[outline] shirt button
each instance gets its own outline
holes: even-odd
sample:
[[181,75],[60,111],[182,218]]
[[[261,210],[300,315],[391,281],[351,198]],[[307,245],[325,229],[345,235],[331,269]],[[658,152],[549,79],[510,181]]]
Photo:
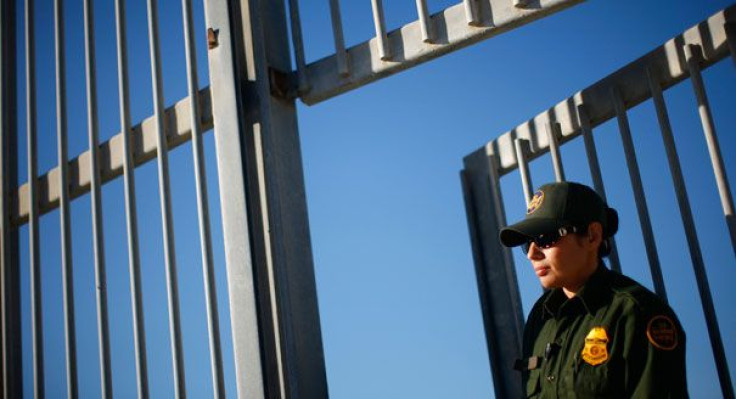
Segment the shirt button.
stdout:
[[555,376],[554,375],[550,375],[546,377],[547,381],[550,382],[554,382],[555,378]]

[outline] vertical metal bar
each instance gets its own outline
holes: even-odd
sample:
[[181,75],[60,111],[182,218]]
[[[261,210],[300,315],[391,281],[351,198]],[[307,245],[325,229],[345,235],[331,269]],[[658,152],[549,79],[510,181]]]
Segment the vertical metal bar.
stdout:
[[342,76],[347,76],[350,72],[348,56],[345,46],[342,23],[341,20],[341,14],[339,4],[339,0],[330,0],[330,6],[332,26],[338,67],[338,73]]
[[[187,65],[187,82],[191,108],[190,113],[191,119],[192,143],[199,223],[203,273],[207,314],[210,352],[213,386],[215,398],[225,397],[224,379],[223,374],[218,311],[215,278],[212,257],[212,245],[204,157],[201,139],[199,104],[199,89],[196,65],[196,57],[191,0],[182,0],[183,24]],[[301,37],[299,33],[299,43],[301,46]],[[292,23],[294,23],[294,15],[292,14]],[[292,13],[296,11],[291,7]],[[298,11],[296,17],[298,21]]]
[[376,42],[381,60],[389,60],[392,56],[389,40],[387,36],[384,13],[383,10],[382,0],[371,0],[376,36]]
[[647,71],[650,90],[655,107],[674,185],[696,279],[717,369],[724,397],[734,398],[734,393],[719,327],[697,234],[677,151],[665,102],[660,85],[650,70]]
[[101,199],[101,184],[99,166],[98,119],[97,108],[95,57],[94,40],[93,5],[92,0],[84,0],[85,59],[87,92],[91,182],[91,206],[94,248],[96,291],[99,343],[100,351],[101,385],[102,396],[106,398],[112,397],[112,380],[110,355],[106,276]]
[[298,0],[289,0],[289,4],[291,27],[292,42],[296,60],[298,80],[298,85],[299,93],[304,93],[308,91],[310,86],[307,73],[303,40],[300,16],[299,11]]
[[724,28],[728,45],[733,62],[736,64],[736,23],[731,22],[727,22],[724,26]]
[[16,10],[16,1],[0,1],[0,270],[0,287],[2,306],[2,390],[0,394],[4,398],[22,398],[22,363],[20,299],[19,230],[11,225],[10,219],[11,211],[11,199],[14,188],[18,186],[17,145],[17,87]]
[[27,128],[27,155],[29,194],[29,264],[30,268],[32,327],[33,344],[34,396],[39,399],[45,397],[44,388],[43,328],[42,323],[42,300],[39,240],[39,222],[37,171],[37,147],[35,59],[34,0],[27,0],[25,4],[25,35],[26,57],[26,94]]
[[163,90],[163,85],[161,73],[160,48],[158,29],[158,13],[156,0],[147,0],[149,40],[154,107],[157,135],[157,161],[159,177],[159,189],[161,205],[165,262],[165,269],[167,280],[167,295],[169,311],[169,324],[172,356],[175,397],[179,398],[186,397],[186,389],[181,335],[179,302],[178,281],[175,257],[173,220],[171,202],[167,138],[164,119]]
[[626,161],[633,190],[642,232],[655,290],[656,293],[665,301],[667,301],[667,297],[656,247],[642,183],[627,115],[624,103],[620,93],[617,88],[614,87],[611,92],[611,97],[615,110],[626,159]]
[[435,32],[433,23],[429,14],[426,0],[416,0],[416,5],[421,28],[422,38],[423,42],[428,43],[432,43],[435,39]]
[[76,398],[78,393],[77,380],[76,349],[73,272],[68,178],[67,122],[66,105],[65,54],[64,37],[63,8],[63,0],[55,0],[54,6],[56,74],[56,102],[59,179],[59,196],[62,260],[63,300],[65,319],[64,324],[67,364],[67,397]]
[[253,261],[253,246],[249,227],[252,223],[248,210],[246,192],[247,179],[244,168],[246,161],[242,150],[245,130],[245,108],[244,99],[239,89],[241,85],[240,76],[245,67],[242,52],[244,48],[235,5],[227,0],[204,0],[206,25],[210,29],[220,30],[218,46],[209,49],[208,57],[211,85],[213,118],[219,181],[223,235],[226,262],[236,383],[239,398],[266,398],[264,367],[264,343],[259,339],[263,322],[259,320]]
[[697,99],[698,109],[710,156],[726,222],[730,233],[731,242],[735,255],[736,253],[736,216],[734,213],[734,206],[732,194],[728,180],[718,140],[712,115],[700,70],[699,62],[701,58],[701,50],[699,46],[693,45],[687,45],[684,49],[694,91]]
[[477,0],[463,0],[464,8],[465,9],[466,21],[468,25],[475,25],[479,23],[478,9]]
[[[523,309],[521,301],[513,258],[509,248],[501,247],[498,240],[494,240],[494,244],[502,249],[507,285],[510,291],[510,305],[511,314],[516,316],[511,318],[512,331],[523,332],[524,327],[523,314]],[[500,164],[499,158],[496,154],[496,148],[488,156],[488,168],[490,181],[492,201],[494,205],[495,218],[502,227],[507,225],[505,209],[501,190],[500,175],[499,176]],[[521,348],[522,344],[522,334],[516,334],[518,347]]]
[[601,197],[606,198],[604,185],[596,148],[592,135],[592,130],[587,112],[585,106],[581,104],[577,106],[577,113],[580,125],[590,169],[591,175],[595,189]]
[[549,142],[550,150],[556,181],[561,182],[565,181],[564,171],[559,148],[558,137],[561,136],[560,127],[559,123],[555,122],[548,122],[546,126]]
[[530,145],[528,140],[520,138],[514,140],[515,151],[523,189],[526,203],[528,204],[531,199],[533,188],[529,171],[527,157],[530,151],[529,147]]
[[125,4],[124,0],[115,0],[119,98],[121,131],[123,136],[123,174],[125,197],[127,239],[128,243],[129,277],[131,289],[131,302],[136,369],[137,391],[139,398],[148,398],[147,361],[144,315],[140,267],[140,257],[139,253],[134,171],[130,114],[129,81],[127,59]]
[[498,239],[498,232],[506,223],[499,187],[497,157],[485,147],[464,158],[464,168],[461,175],[465,205],[481,306],[482,310],[491,371],[494,383],[495,397],[500,398],[522,397],[521,374],[509,367],[519,355],[522,346],[523,318],[519,289],[512,257],[509,249],[502,246]]
[[8,151],[7,138],[10,133],[10,118],[8,95],[8,87],[12,85],[6,76],[10,75],[8,70],[10,65],[15,65],[16,61],[7,47],[13,40],[9,39],[6,31],[10,31],[13,19],[6,17],[6,2],[1,2],[0,7],[0,324],[0,334],[1,338],[0,345],[0,396],[4,399],[10,396],[10,386],[11,382],[9,377],[10,361],[9,325],[8,316],[9,301],[8,272],[10,268],[8,260],[10,251],[8,244],[10,233],[8,200],[10,199],[6,164],[9,157],[5,155]]
[[[606,201],[607,200],[595,144],[592,134],[592,129],[590,125],[590,121],[584,104],[577,105],[577,114],[580,125],[591,175],[595,189],[600,196]],[[621,267],[616,243],[614,237],[610,237],[611,252],[609,256],[611,269],[620,273]]]

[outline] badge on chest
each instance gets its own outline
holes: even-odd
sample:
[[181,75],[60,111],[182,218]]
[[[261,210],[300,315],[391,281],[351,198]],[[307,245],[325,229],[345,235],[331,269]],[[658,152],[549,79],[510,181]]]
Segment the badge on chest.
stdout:
[[593,366],[599,365],[608,359],[607,345],[609,340],[606,331],[603,327],[593,327],[586,337],[584,347],[581,353],[582,359],[587,363]]

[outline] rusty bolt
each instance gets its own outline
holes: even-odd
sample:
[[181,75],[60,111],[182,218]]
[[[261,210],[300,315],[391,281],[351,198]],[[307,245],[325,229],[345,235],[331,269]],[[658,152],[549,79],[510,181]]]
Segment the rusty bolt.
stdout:
[[219,31],[212,28],[208,28],[207,34],[208,42],[208,49],[213,49],[217,47],[219,43],[218,44],[218,39]]

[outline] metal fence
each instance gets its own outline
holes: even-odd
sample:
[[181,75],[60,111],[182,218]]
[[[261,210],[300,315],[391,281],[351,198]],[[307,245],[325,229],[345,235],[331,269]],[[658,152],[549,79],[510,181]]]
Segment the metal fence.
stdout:
[[[510,367],[521,352],[523,312],[516,270],[511,252],[498,243],[498,230],[507,224],[501,177],[518,169],[525,198],[529,200],[533,191],[529,165],[533,160],[549,152],[556,181],[565,181],[560,147],[581,135],[594,188],[606,199],[606,194],[592,129],[614,118],[617,123],[646,251],[655,292],[666,300],[667,296],[654,237],[656,227],[651,221],[629,123],[627,110],[651,99],[659,125],[682,221],[718,376],[724,397],[734,398],[733,385],[709,285],[680,161],[677,152],[663,92],[688,79],[692,84],[716,183],[715,188],[720,196],[725,222],[730,233],[730,242],[736,254],[736,217],[721,150],[701,71],[730,56],[736,63],[736,8],[732,6],[718,13],[608,76],[498,137],[465,158],[462,178],[467,213],[490,359],[497,397],[521,397],[520,374]],[[621,271],[619,256],[615,246],[609,261],[611,269]],[[734,151],[726,151],[725,156],[732,156]],[[732,339],[733,334],[726,334],[727,339]]]
[[[221,321],[219,315],[207,182],[203,146],[203,132],[215,129],[223,231],[222,243],[227,271],[229,302],[232,348],[238,397],[326,396],[326,383],[297,141],[293,100],[285,103],[269,94],[267,67],[288,68],[289,58],[284,6],[278,2],[249,2],[204,1],[204,11],[208,37],[209,88],[199,89],[191,0],[181,1],[181,18],[186,65],[187,96],[168,108],[164,107],[161,39],[157,1],[146,1],[148,43],[136,43],[131,52],[139,54],[149,46],[153,115],[133,127],[131,113],[128,29],[125,0],[114,3],[120,131],[105,142],[100,142],[99,99],[98,86],[95,17],[93,0],[83,1],[84,44],[70,49],[64,36],[69,4],[58,0],[53,5],[56,115],[38,115],[36,11],[33,0],[18,3],[2,1],[2,196],[2,274],[2,388],[4,397],[23,397],[20,228],[28,225],[33,397],[44,397],[48,343],[43,343],[50,326],[43,326],[41,253],[51,245],[40,233],[40,216],[58,209],[60,225],[62,284],[67,397],[79,396],[80,367],[75,294],[74,269],[86,264],[73,265],[71,225],[82,222],[71,217],[71,200],[88,195],[91,206],[94,283],[101,397],[113,396],[113,376],[107,265],[112,254],[106,253],[102,195],[102,185],[122,176],[127,237],[116,237],[127,242],[130,304],[137,397],[150,396],[150,356],[160,357],[168,351],[147,345],[143,311],[141,238],[150,225],[137,213],[136,200],[141,198],[133,168],[156,159],[160,205],[162,261],[157,264],[164,268],[173,391],[176,397],[186,397],[187,378],[203,378],[185,374],[179,283],[182,272],[177,270],[169,150],[191,141],[200,242],[201,266],[208,338],[200,344],[209,346],[212,391],[215,397],[225,396]],[[68,150],[69,133],[66,66],[70,57],[84,57],[88,150],[70,160]],[[18,183],[18,106],[16,102],[19,59],[25,61],[26,127],[28,182]],[[38,169],[38,122],[40,118],[56,119],[58,165],[40,176]],[[24,28],[25,56],[18,54],[15,39],[19,25]],[[260,135],[273,129],[281,133],[277,139],[265,139]],[[269,21],[268,31],[253,21]],[[247,116],[241,104],[251,102]],[[22,20],[15,16],[22,5]],[[264,19],[261,12],[277,17]]]
[[[177,147],[191,147],[195,193],[207,337],[212,389],[216,398],[226,394],[223,340],[231,344],[237,397],[328,397],[294,99],[313,104],[468,45],[518,27],[583,1],[573,0],[525,1],[520,0],[464,1],[430,16],[425,0],[416,0],[418,20],[388,33],[381,0],[372,1],[376,37],[346,49],[338,0],[330,0],[335,54],[306,64],[297,1],[255,1],[204,0],[209,86],[200,85],[195,38],[206,35],[194,31],[192,0],[181,0],[181,21],[187,95],[165,108],[161,53],[172,43],[162,43],[158,1],[146,0],[147,40],[131,43],[125,0],[114,1],[115,60],[103,63],[116,66],[119,132],[101,141],[99,100],[113,95],[101,89],[95,8],[101,3],[85,0],[82,5],[83,40],[73,47],[66,38],[70,2],[53,1],[51,36],[53,40],[55,114],[38,114],[37,12],[34,0],[0,2],[0,107],[2,126],[0,137],[0,280],[2,307],[2,395],[7,398],[23,397],[25,379],[32,375],[33,397],[45,397],[48,342],[44,343],[44,295],[41,260],[52,239],[41,233],[41,216],[58,211],[61,279],[52,283],[61,286],[63,342],[66,396],[77,397],[80,393],[79,299],[74,295],[83,289],[94,293],[100,396],[114,396],[109,292],[110,250],[105,245],[111,239],[103,209],[103,186],[122,178],[125,236],[112,239],[126,243],[127,271],[136,396],[149,397],[151,390],[151,358],[169,352],[174,396],[186,397],[188,383],[185,362],[180,300],[196,293],[180,291],[181,256],[175,245],[175,221],[170,152]],[[169,350],[151,346],[145,326],[143,247],[151,225],[139,212],[141,190],[135,174],[139,167],[155,159],[161,223],[160,250],[163,267]],[[68,60],[84,59],[83,81],[72,86],[85,88],[86,150],[71,158],[69,154],[70,132]],[[74,281],[75,271],[86,264],[75,263],[73,231],[72,200],[88,198],[92,231],[84,244],[92,246],[94,283],[83,287]],[[138,123],[133,123],[130,87],[144,72],[131,73],[131,56],[142,53],[148,45],[152,114]],[[21,275],[21,230],[27,228],[32,368],[23,368]],[[220,222],[209,216],[216,204],[209,204],[203,135],[210,130],[214,135]],[[39,137],[38,120],[55,120],[56,166],[39,173],[39,149],[49,148]],[[25,118],[27,182],[21,182],[19,124]],[[217,254],[223,252],[226,283],[216,284]],[[227,290],[227,314],[218,308],[218,290]],[[292,70],[288,30],[290,27],[296,70]],[[221,243],[214,236],[213,225],[222,225]],[[17,37],[22,37],[26,54],[19,54]],[[19,88],[24,94],[25,116],[18,100]]]

